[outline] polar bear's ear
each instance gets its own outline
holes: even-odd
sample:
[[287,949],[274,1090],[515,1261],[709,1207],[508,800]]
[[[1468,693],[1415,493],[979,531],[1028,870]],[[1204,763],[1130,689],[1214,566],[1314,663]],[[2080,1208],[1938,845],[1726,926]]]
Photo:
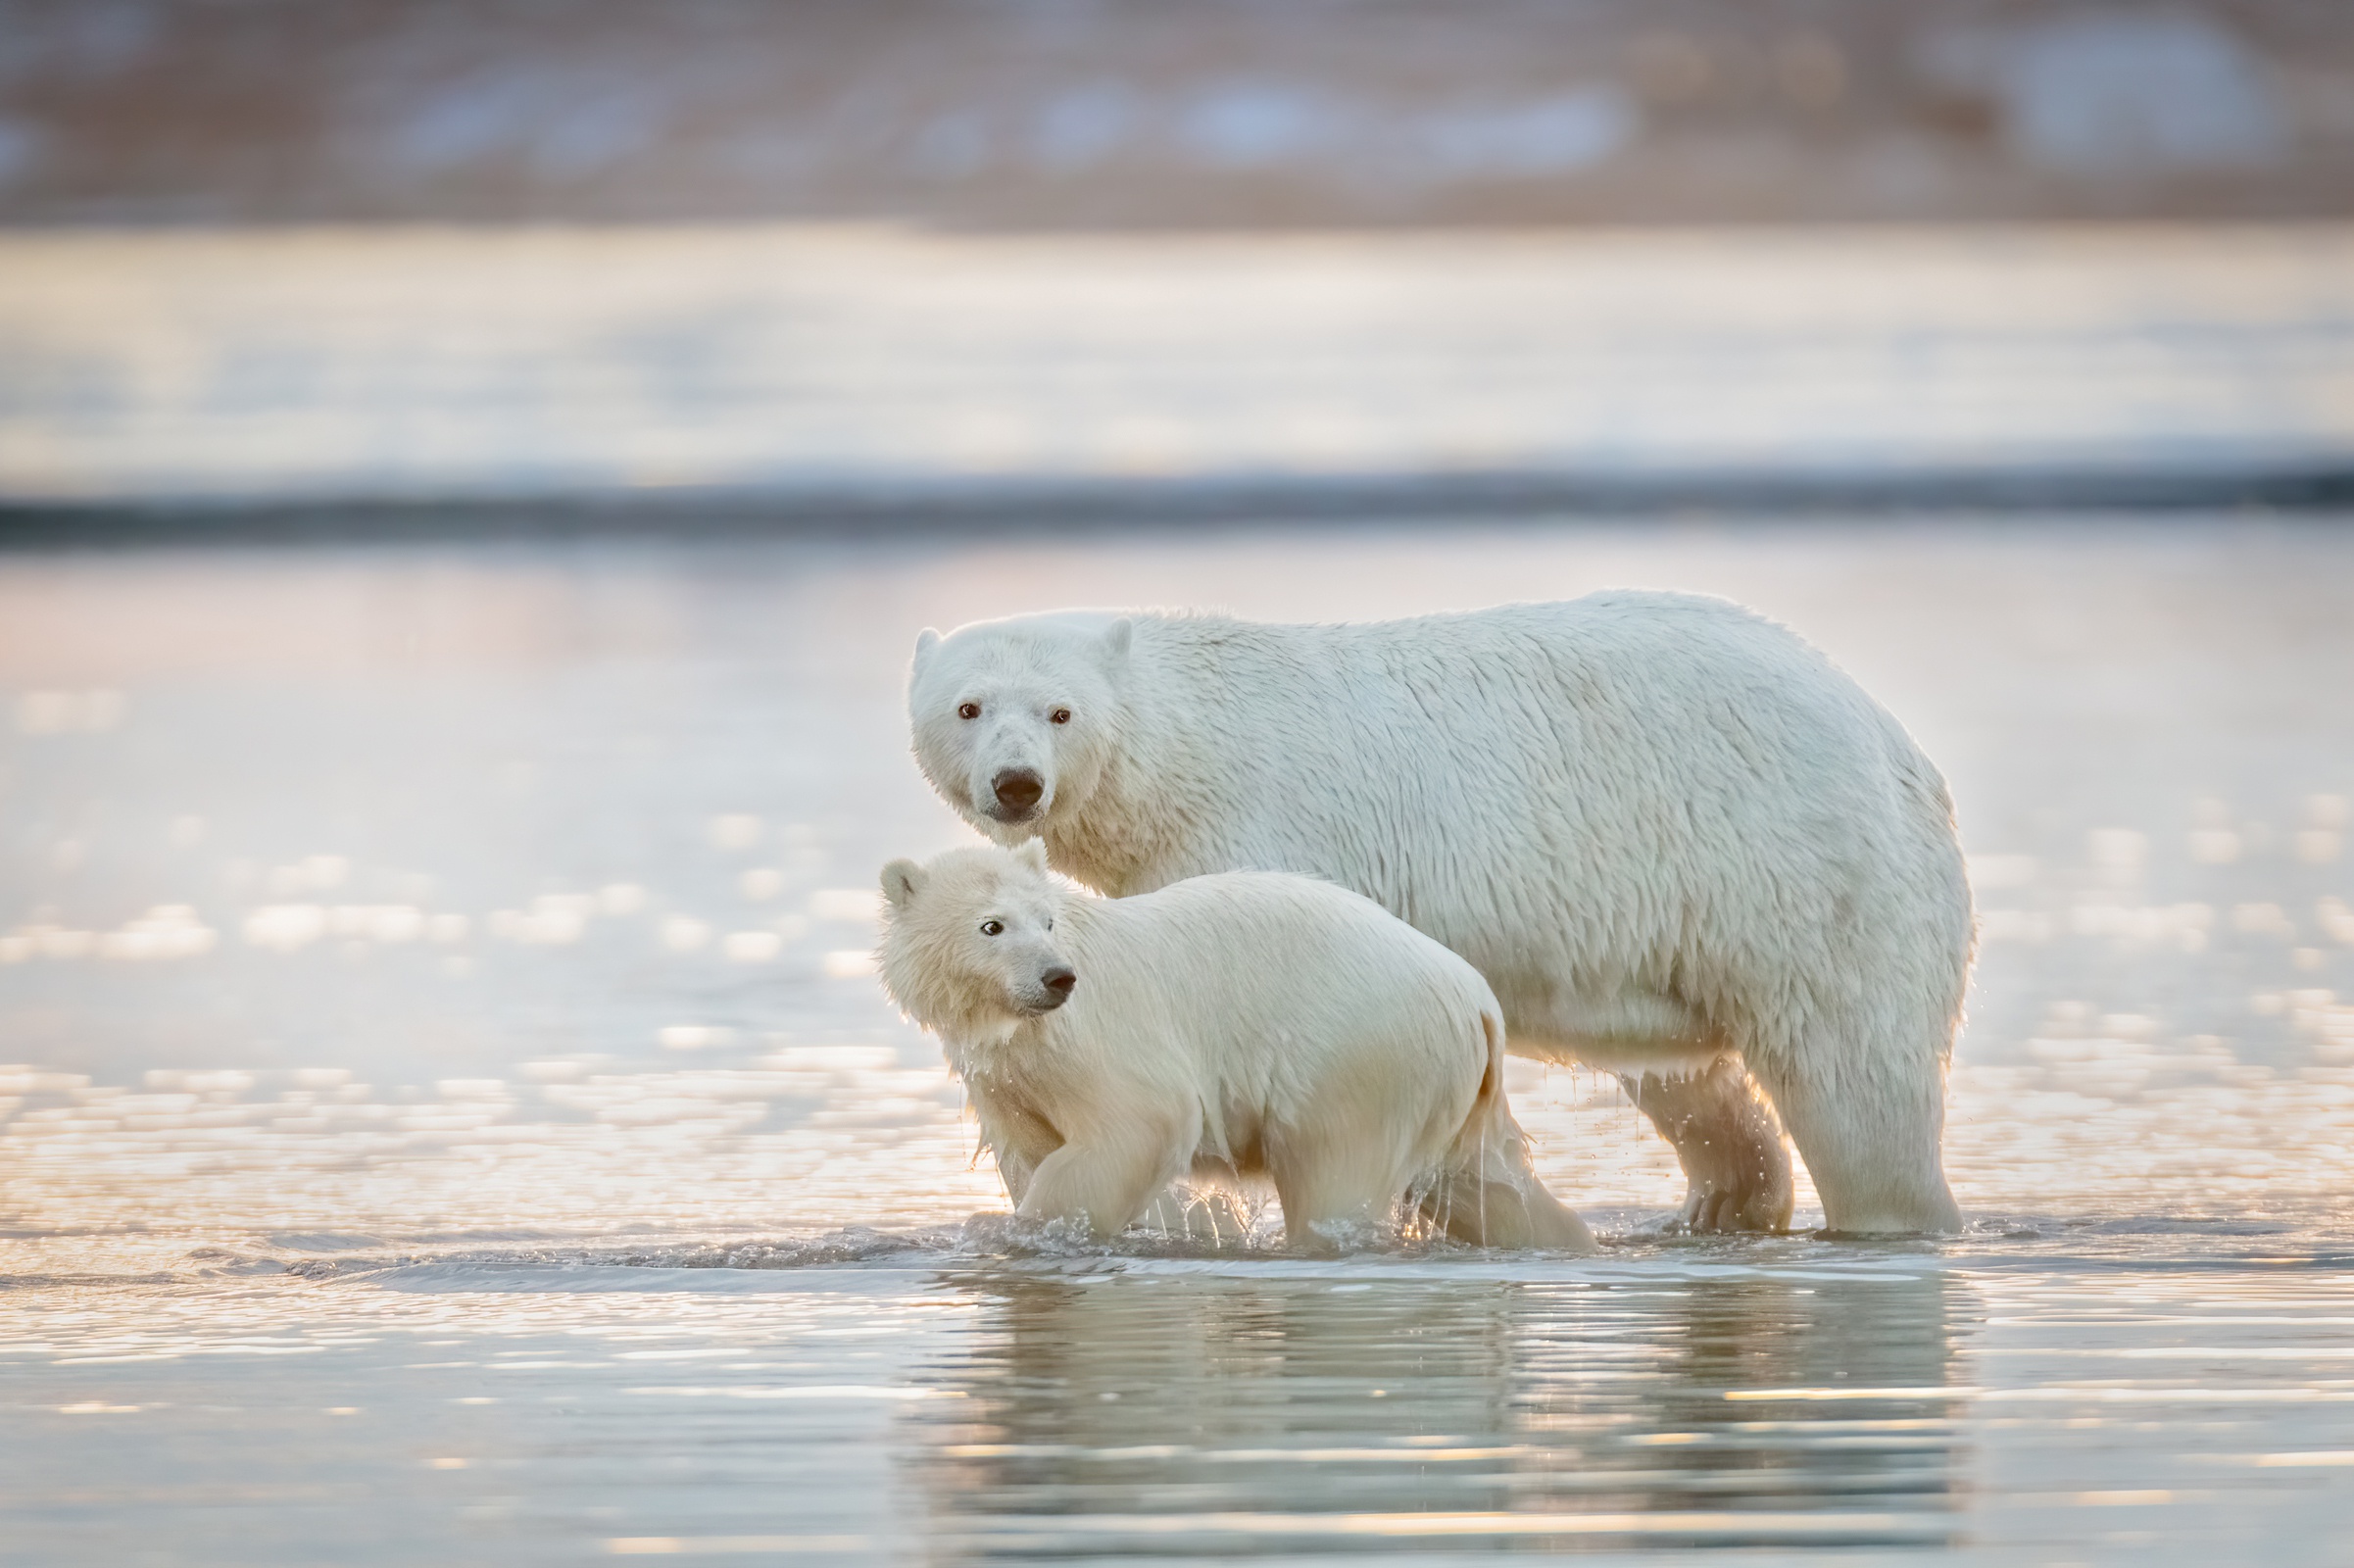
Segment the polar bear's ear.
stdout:
[[1114,662],[1126,659],[1130,651],[1133,632],[1133,620],[1124,616],[1113,621],[1104,631],[1103,641],[1106,657]]
[[933,628],[925,627],[919,634],[915,644],[914,655],[914,666],[919,669],[931,653],[936,650],[942,641],[941,634]]
[[901,858],[894,860],[884,867],[880,878],[882,890],[890,906],[895,909],[905,908],[910,904],[927,879],[926,871],[912,859]]
[[1042,839],[1030,837],[1012,851],[1014,858],[1030,869],[1042,875],[1048,872],[1048,862],[1046,847]]

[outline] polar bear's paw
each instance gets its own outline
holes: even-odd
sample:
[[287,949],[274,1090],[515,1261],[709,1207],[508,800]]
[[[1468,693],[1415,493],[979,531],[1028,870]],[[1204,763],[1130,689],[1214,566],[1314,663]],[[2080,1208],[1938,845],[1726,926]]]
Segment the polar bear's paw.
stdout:
[[1676,1222],[1676,1228],[1694,1234],[1785,1232],[1789,1230],[1794,1200],[1785,1165],[1779,1182],[1767,1179],[1743,1186],[1692,1186]]

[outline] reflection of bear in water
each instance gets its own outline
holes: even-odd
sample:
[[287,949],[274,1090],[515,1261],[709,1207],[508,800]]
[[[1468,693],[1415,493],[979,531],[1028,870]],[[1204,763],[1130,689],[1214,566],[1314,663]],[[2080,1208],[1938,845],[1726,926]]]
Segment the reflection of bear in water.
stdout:
[[1619,1072],[1684,1162],[1694,1228],[1782,1229],[1790,1219],[1791,1177],[1775,1112],[1798,1145],[1835,1231],[1954,1230],[1960,1221],[1939,1161],[1945,1063],[1960,1011],[1973,942],[1971,906],[1946,786],[1903,729],[1848,677],[1784,628],[1721,600],[1620,591],[1573,601],[1355,625],[1274,625],[1204,615],[1037,614],[919,638],[907,699],[916,759],[943,799],[1001,843],[1042,838],[1054,868],[1119,898],[1204,874],[1249,869],[1308,873],[1362,893],[1471,962],[1501,1002],[1513,1052]]
[[[1923,1394],[1951,1382],[1952,1326],[1969,1314],[1960,1288],[1937,1279],[1672,1280],[1626,1286],[1581,1282],[1386,1282],[1336,1292],[1332,1280],[1134,1275],[1079,1280],[1006,1275],[961,1280],[983,1306],[970,1354],[941,1374],[943,1397],[910,1405],[906,1452],[941,1535],[971,1538],[974,1556],[1014,1562],[1054,1554],[1246,1550],[1252,1513],[1286,1516],[1283,1540],[1298,1550],[1316,1516],[1466,1515],[1447,1545],[1542,1546],[1548,1537],[1528,1515],[1584,1515],[1612,1534],[1739,1544],[1813,1540],[1924,1544],[1953,1531],[1952,1402]],[[1780,1515],[1744,1536],[1741,1512]],[[1592,1543],[1591,1532],[1572,1524],[1559,1544]],[[1694,1537],[1692,1515],[1724,1514]],[[1824,1522],[1814,1539],[1790,1515]]]
[[1888,1544],[1940,1541],[1957,1530],[1954,1437],[1961,1401],[1936,1393],[1954,1384],[1955,1330],[1975,1317],[1967,1290],[1938,1278],[1857,1278],[1796,1282],[1766,1278],[1695,1281],[1672,1287],[1682,1300],[1662,1338],[1670,1351],[1648,1424],[1677,1441],[1646,1447],[1634,1463],[1653,1475],[1637,1506],[1652,1510],[1725,1506],[1799,1512],[1826,1504],[1913,1515],[1884,1539]]

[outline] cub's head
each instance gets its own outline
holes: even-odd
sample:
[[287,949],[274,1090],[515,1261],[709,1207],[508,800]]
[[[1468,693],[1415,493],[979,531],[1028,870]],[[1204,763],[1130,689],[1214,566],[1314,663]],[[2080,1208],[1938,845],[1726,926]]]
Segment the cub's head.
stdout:
[[1064,955],[1054,928],[1065,896],[1048,873],[1043,846],[1033,839],[1014,851],[993,846],[950,851],[923,864],[901,858],[885,866],[880,879],[886,900],[881,956],[882,981],[895,1003],[920,1025],[957,1044],[1005,1040],[1024,1022],[1057,1009],[1073,992],[1079,978]]
[[1120,740],[1120,698],[1130,653],[1133,623],[1096,614],[1029,616],[966,626],[944,638],[927,628],[917,640],[909,690],[910,720],[915,758],[932,786],[966,819],[1000,843],[1020,842],[1083,808]]

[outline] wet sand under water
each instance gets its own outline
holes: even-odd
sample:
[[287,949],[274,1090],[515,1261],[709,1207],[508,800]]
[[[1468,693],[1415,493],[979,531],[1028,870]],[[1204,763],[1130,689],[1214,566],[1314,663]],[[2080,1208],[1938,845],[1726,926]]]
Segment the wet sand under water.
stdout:
[[[566,1562],[604,1554],[868,1561],[1729,1553],[1734,1561],[2335,1561],[2354,1519],[2354,539],[2335,520],[1954,518],[1863,526],[1539,523],[949,541],[332,547],[0,559],[0,1563]],[[1953,780],[1987,936],[1955,1077],[1948,1158],[1973,1230],[1937,1244],[1676,1238],[1674,1164],[1609,1082],[1519,1065],[1512,1087],[1547,1178],[1609,1241],[1592,1261],[1411,1250],[1328,1261],[1151,1244],[1065,1250],[1009,1231],[951,1079],[863,973],[876,865],[959,837],[907,761],[897,687],[916,628],[1062,603],[1197,603],[1294,617],[1407,613],[1625,583],[1729,593],[1797,626],[1902,715]]]

